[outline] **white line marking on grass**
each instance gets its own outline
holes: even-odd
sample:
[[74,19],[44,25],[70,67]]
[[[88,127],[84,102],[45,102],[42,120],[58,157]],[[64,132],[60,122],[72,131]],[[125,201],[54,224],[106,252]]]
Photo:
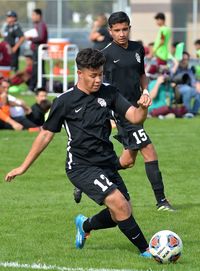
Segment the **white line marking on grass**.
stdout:
[[[75,268],[65,267],[61,267],[54,265],[39,264],[35,263],[31,264],[21,264],[17,262],[0,262],[0,267],[5,267],[23,269],[23,268],[41,270],[47,270],[66,271],[104,271],[154,271],[150,268],[151,269],[141,270],[143,269],[138,270],[134,269],[110,269],[104,268],[100,269],[90,268]],[[164,268],[163,270],[160,271],[164,271]]]

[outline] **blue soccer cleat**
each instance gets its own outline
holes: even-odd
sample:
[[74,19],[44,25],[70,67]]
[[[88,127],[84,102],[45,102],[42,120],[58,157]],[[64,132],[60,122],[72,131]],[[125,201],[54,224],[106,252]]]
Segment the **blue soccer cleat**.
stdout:
[[83,224],[86,219],[87,221],[87,217],[86,217],[83,215],[79,214],[75,219],[76,229],[76,248],[78,249],[82,249],[84,246],[86,239],[87,235],[84,231],[83,228]]
[[150,250],[147,250],[145,251],[139,255],[145,258],[152,258],[152,254],[148,251]]

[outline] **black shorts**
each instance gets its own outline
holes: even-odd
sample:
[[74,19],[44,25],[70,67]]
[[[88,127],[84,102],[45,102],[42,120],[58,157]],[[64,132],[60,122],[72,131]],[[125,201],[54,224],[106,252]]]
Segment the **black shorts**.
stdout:
[[123,180],[116,170],[111,168],[106,167],[88,166],[81,165],[77,165],[70,169],[66,169],[67,176],[74,186],[82,190],[84,193],[98,204],[103,205],[105,197],[111,193],[111,192],[117,188],[124,196],[128,200],[130,200],[129,194]]
[[124,147],[125,149],[134,150],[139,150],[143,148],[149,144],[151,144],[151,141],[148,135],[145,131],[143,127],[143,125],[134,125],[130,123],[123,124],[123,126],[117,123],[118,134],[114,136]]

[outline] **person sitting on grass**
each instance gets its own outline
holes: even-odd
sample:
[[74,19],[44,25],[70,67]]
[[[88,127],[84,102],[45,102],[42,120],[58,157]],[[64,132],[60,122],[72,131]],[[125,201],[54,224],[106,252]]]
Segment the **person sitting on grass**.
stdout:
[[193,67],[190,67],[189,63],[190,61],[190,55],[188,52],[184,51],[183,53],[183,57],[181,61],[179,61],[179,64],[174,72],[173,76],[173,80],[176,81],[177,88],[182,98],[184,106],[186,107],[188,114],[184,117],[189,117],[189,118],[193,117],[199,113],[200,105],[200,89],[198,88],[198,84],[195,75]]
[[44,124],[45,118],[45,114],[47,113],[51,106],[51,102],[47,99],[47,91],[43,88],[38,88],[37,90],[36,88],[35,95],[36,103],[35,103],[31,106],[31,110],[30,114],[27,115],[27,118],[33,122],[38,126],[42,126]]
[[11,64],[11,57],[12,51],[10,45],[5,41],[0,41],[0,66],[10,66]]
[[0,83],[0,99],[1,119],[1,129],[10,129],[19,130],[33,128],[37,128],[37,125],[30,120],[26,117],[25,112],[28,112],[30,109],[23,100],[20,100],[15,97],[8,94],[8,90],[10,86],[10,84],[8,80],[4,79],[2,79]]
[[32,56],[32,55],[25,55],[25,68],[22,70],[18,71],[13,75],[10,78],[11,87],[12,86],[18,86],[23,83],[26,83],[28,87],[29,85],[32,74],[33,63]]
[[178,104],[176,100],[176,92],[171,81],[170,75],[166,73],[164,74],[160,74],[159,73],[157,79],[155,79],[151,80],[148,86],[150,96],[152,100],[152,103],[148,110],[150,116],[154,117],[165,118],[163,117],[171,118],[178,117],[178,118],[182,117],[187,113],[187,109],[182,104]]

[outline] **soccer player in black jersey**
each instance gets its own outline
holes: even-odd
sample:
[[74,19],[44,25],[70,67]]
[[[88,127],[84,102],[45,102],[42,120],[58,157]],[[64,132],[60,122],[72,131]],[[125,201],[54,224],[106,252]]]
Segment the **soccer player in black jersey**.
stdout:
[[11,181],[17,176],[25,173],[30,166],[47,146],[53,138],[55,133],[59,132],[64,124],[68,136],[66,170],[68,177],[73,184],[80,189],[99,205],[105,205],[105,208],[97,214],[89,218],[82,215],[78,215],[75,220],[77,229],[76,240],[76,248],[80,249],[84,246],[87,234],[92,230],[110,228],[118,226],[121,231],[141,252],[141,256],[150,258],[151,255],[148,250],[148,244],[143,234],[133,216],[128,191],[120,175],[118,174],[115,162],[117,157],[114,151],[113,146],[109,138],[111,132],[110,117],[110,109],[123,116],[133,123],[140,123],[145,120],[147,113],[147,108],[151,104],[151,100],[148,95],[142,95],[137,103],[137,107],[132,106],[114,87],[102,85],[103,71],[103,67],[105,60],[103,53],[95,49],[87,48],[78,53],[76,60],[78,71],[78,81],[77,85],[62,94],[54,100],[48,119],[44,124],[43,128],[35,140],[29,153],[22,164],[17,168],[8,173],[5,178],[6,181]]
[[[109,17],[108,21],[110,33],[114,41],[107,46],[102,51],[106,58],[106,62],[104,66],[104,74],[105,82],[109,83],[118,88],[121,94],[130,102],[135,106],[137,106],[137,101],[140,97],[142,93],[148,94],[147,88],[148,82],[144,69],[144,48],[140,43],[129,40],[130,27],[130,20],[126,13],[122,12],[115,12]],[[153,144],[144,129],[143,125],[136,125],[132,124],[123,118],[123,116],[117,116],[118,140],[123,144],[124,148],[123,152],[118,161],[118,165],[119,169],[127,168],[134,165],[139,150],[143,157],[147,176],[150,182],[156,198],[158,210],[170,211],[174,210],[165,197],[164,188],[162,177],[159,167],[157,154]]]

